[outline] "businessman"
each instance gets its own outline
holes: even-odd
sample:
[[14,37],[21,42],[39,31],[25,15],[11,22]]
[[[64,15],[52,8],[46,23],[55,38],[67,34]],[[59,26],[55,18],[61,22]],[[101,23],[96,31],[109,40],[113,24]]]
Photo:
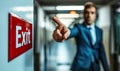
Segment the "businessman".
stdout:
[[75,24],[73,28],[67,28],[57,17],[53,17],[52,20],[55,21],[58,26],[56,28],[53,33],[53,37],[55,41],[60,42],[61,42],[67,39],[74,37],[76,41],[77,47],[77,51],[72,65],[71,66],[71,71],[100,71],[100,60],[104,69],[104,71],[109,71],[109,67],[107,61],[105,52],[102,40],[103,36],[103,34],[102,30],[95,25],[95,23],[97,15],[97,10],[96,6],[92,3],[87,3],[89,4],[85,4],[84,10],[83,12],[84,22],[81,24]]

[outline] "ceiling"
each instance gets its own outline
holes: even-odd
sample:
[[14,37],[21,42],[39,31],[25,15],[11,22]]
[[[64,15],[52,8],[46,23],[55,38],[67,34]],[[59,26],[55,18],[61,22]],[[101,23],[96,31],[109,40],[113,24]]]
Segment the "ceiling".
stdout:
[[[99,7],[103,5],[112,4],[119,1],[120,0],[37,0],[37,1],[40,5],[40,6],[44,7],[43,8],[47,14],[52,14],[63,13],[67,13],[70,11],[68,10],[64,10],[66,11],[60,10],[61,11],[56,10],[56,8],[55,7],[59,5],[82,5],[86,2],[89,1],[93,2]],[[81,13],[81,11],[79,10],[76,12]]]
[[[46,14],[50,17],[51,17],[59,13],[60,14],[65,14],[70,12],[70,10],[56,10],[56,6],[68,6],[73,5],[71,6],[76,5],[85,5],[83,4],[89,1],[92,2],[96,4],[98,8],[104,5],[111,5],[117,2],[120,2],[120,0],[36,0],[39,4],[44,10]],[[79,18],[83,18],[81,17],[77,18],[74,18],[74,22],[73,19],[72,22],[73,23],[77,22],[81,19]],[[76,10],[77,13],[80,14],[83,12],[80,10]],[[62,22],[68,23],[66,22],[68,22],[67,19],[66,19]],[[71,24],[71,21],[70,22],[67,24]],[[72,19],[70,19],[68,19],[69,20],[70,20]]]
[[90,1],[91,1],[98,5],[104,5],[112,1],[115,1],[113,0],[39,0],[37,1],[41,4],[39,5],[48,6],[62,5],[83,5],[85,2]]

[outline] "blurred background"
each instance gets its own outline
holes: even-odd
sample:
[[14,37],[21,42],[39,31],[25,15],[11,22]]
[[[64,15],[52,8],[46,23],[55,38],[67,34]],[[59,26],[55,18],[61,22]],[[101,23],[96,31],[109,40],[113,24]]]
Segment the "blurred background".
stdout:
[[[76,44],[74,40],[74,38],[72,38],[60,43],[54,41],[52,37],[52,34],[56,26],[56,25],[51,19],[51,17],[56,16],[68,27],[73,27],[74,24],[81,23],[83,22],[83,17],[82,13],[84,8],[84,3],[90,1],[88,0],[16,0],[9,0],[11,1],[5,0],[1,0],[0,3],[0,10],[1,8],[0,15],[0,64],[0,71],[10,71],[8,70],[15,71],[69,71],[71,65],[73,60],[76,53]],[[120,22],[120,1],[118,0],[89,0],[97,5],[98,9],[98,18],[96,22],[97,26],[103,29],[103,40],[107,57],[110,68],[111,71],[120,71]],[[8,13],[10,13],[10,12],[14,13],[27,21],[32,23],[33,29],[33,44],[32,49],[29,50],[19,56],[13,60],[9,62],[8,61],[8,53],[9,47],[8,43],[11,42],[8,40],[9,34],[9,26]],[[102,68],[103,69],[101,64],[101,70],[102,71],[103,71]]]

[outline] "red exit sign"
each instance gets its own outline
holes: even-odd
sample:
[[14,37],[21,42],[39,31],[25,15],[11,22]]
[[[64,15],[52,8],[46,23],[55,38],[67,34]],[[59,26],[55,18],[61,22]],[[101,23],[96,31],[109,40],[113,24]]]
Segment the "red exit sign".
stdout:
[[32,48],[32,24],[29,22],[28,22],[25,20],[13,14],[9,13],[9,48],[8,52],[9,50],[9,55],[8,60],[10,61],[17,57],[18,56],[25,52],[31,48]]

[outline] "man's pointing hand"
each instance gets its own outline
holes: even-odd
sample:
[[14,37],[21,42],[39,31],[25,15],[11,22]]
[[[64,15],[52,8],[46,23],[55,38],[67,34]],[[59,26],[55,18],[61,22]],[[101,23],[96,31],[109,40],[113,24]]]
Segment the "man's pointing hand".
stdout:
[[53,17],[52,20],[58,25],[54,31],[53,33],[53,37],[55,41],[60,42],[65,41],[63,40],[67,39],[70,34],[70,30],[56,17]]

